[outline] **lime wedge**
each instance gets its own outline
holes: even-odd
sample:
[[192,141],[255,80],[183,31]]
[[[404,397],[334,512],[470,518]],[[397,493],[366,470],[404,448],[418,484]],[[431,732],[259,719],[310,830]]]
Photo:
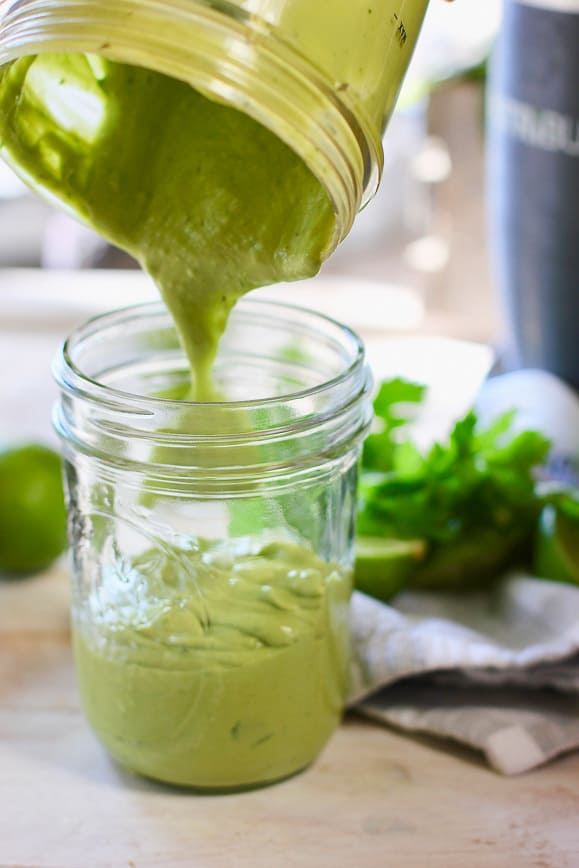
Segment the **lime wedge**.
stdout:
[[354,579],[356,588],[380,600],[387,601],[404,587],[408,578],[426,554],[426,544],[420,540],[400,540],[377,537],[360,536],[357,540]]
[[548,579],[579,584],[579,520],[549,504],[543,510],[540,520],[534,555],[533,568],[535,575]]

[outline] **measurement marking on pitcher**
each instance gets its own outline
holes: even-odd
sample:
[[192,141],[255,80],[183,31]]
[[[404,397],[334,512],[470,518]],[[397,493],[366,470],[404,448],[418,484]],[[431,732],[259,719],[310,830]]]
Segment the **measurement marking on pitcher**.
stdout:
[[396,34],[400,47],[404,46],[407,40],[407,31],[401,18],[395,13],[393,15],[392,22],[396,27]]

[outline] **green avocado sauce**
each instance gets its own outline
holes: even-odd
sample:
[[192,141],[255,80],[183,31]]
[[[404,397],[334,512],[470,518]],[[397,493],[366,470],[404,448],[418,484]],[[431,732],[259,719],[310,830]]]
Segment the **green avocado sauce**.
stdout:
[[[192,396],[205,402],[214,396],[210,370],[230,311],[238,298],[256,286],[314,275],[332,245],[334,216],[326,193],[302,161],[270,132],[234,109],[209,101],[187,85],[150,71],[79,55],[47,55],[19,60],[0,70],[0,140],[3,156],[35,187],[51,194],[109,240],[134,255],[155,280],[174,319],[192,368]],[[144,553],[106,575],[76,616],[74,640],[80,688],[89,719],[111,753],[130,769],[163,781],[206,788],[231,788],[280,778],[305,766],[317,755],[338,722],[346,690],[348,576],[314,556],[305,546],[285,544],[230,554],[194,540],[187,555],[168,548]]]
[[301,546],[281,542],[235,555],[201,543],[191,554],[152,551],[135,558],[125,576],[104,576],[103,587],[93,593],[89,624],[77,623],[75,649],[80,688],[88,718],[111,754],[128,768],[155,779],[201,788],[225,789],[278,780],[306,766],[318,754],[338,724],[343,707],[347,678],[349,581],[337,566],[325,563]]

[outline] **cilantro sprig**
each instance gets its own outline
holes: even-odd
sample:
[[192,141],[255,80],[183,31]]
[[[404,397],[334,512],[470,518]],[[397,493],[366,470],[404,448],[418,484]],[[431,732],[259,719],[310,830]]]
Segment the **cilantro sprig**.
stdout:
[[369,435],[364,445],[360,485],[358,534],[382,538],[423,540],[428,546],[428,556],[417,569],[412,581],[415,586],[456,588],[480,584],[524,552],[529,543],[541,507],[533,471],[545,461],[550,448],[550,442],[537,431],[513,432],[514,412],[504,413],[487,428],[481,428],[472,409],[454,426],[447,443],[436,443],[424,454],[408,435],[407,425],[426,394],[425,386],[395,378],[382,384],[373,405],[378,429]]

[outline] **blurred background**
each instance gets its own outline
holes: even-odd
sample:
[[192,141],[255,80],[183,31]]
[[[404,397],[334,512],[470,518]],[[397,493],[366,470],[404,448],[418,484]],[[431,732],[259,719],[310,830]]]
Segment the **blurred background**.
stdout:
[[[486,61],[499,25],[501,0],[463,0],[455,4],[433,3],[396,112],[385,139],[385,171],[380,191],[360,216],[350,236],[323,269],[326,277],[353,277],[379,283],[389,293],[392,314],[410,327],[475,340],[500,342],[500,318],[488,263],[485,226],[484,165],[484,114]],[[0,269],[40,268],[52,270],[136,268],[128,256],[104,243],[97,235],[33,196],[4,165],[0,163]]]

